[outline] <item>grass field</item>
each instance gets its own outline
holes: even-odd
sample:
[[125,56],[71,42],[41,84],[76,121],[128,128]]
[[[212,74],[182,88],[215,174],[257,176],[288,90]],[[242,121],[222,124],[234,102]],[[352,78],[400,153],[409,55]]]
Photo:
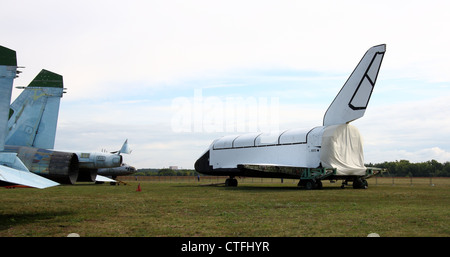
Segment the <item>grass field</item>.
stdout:
[[[331,184],[325,181],[323,190],[299,190],[294,183],[251,183],[248,178],[234,188],[227,188],[223,186],[201,186],[202,183],[191,181],[129,181],[127,185],[115,186],[84,183],[71,186],[61,186],[42,190],[26,188],[4,189],[0,187],[0,237],[33,237],[37,236],[64,237],[71,233],[77,233],[83,237],[130,237],[192,236],[275,237],[332,237],[365,237],[373,231],[383,237],[450,237],[450,179],[433,179],[434,186],[430,186],[429,179],[411,186],[409,182],[392,184],[390,178],[370,179],[368,190],[357,190],[350,188],[340,189],[340,184]],[[142,192],[136,191],[139,182]]]

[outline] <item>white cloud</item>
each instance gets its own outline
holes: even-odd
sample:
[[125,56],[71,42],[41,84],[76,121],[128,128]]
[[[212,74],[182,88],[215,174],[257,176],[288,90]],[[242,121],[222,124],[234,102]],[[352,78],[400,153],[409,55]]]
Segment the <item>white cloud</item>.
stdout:
[[450,161],[446,153],[450,152],[450,118],[450,101],[450,91],[444,90],[435,92],[436,96],[432,97],[427,96],[428,88],[423,91],[424,97],[421,99],[408,101],[399,99],[398,103],[383,103],[381,98],[379,102],[371,103],[366,113],[365,117],[355,122],[360,130],[364,139],[366,162],[376,162],[391,161],[401,159],[407,159],[411,161],[426,161],[431,159],[435,159],[439,161]]
[[60,2],[56,1],[19,1],[4,4],[2,16],[10,26],[4,36],[9,46],[19,51],[19,62],[28,67],[25,83],[44,66],[63,74],[70,85],[75,85],[72,94],[81,97],[84,90],[89,89],[98,92],[99,88],[106,89],[110,81],[119,81],[123,84],[134,80],[147,82],[145,86],[154,86],[153,83],[172,81],[195,75],[205,75],[212,71],[220,71],[245,67],[283,67],[331,71],[345,71],[352,69],[367,48],[375,44],[388,43],[388,48],[384,68],[412,76],[418,76],[441,80],[449,80],[445,65],[450,56],[447,47],[450,43],[443,30],[449,22],[446,11],[450,4],[446,1],[435,1],[428,3],[413,1],[379,1],[375,3],[356,1],[317,1],[309,2],[287,1],[228,1],[224,2],[212,1],[129,1],[126,6],[119,2],[87,1]]
[[[369,153],[371,159],[367,159],[367,152],[366,155],[366,163],[370,162],[375,163],[381,163],[385,161],[408,160],[411,162],[423,162],[431,160],[436,160],[442,163],[449,162],[450,158],[450,152],[445,150],[438,147],[434,147],[430,148],[421,149],[416,151],[411,151],[402,149],[400,150],[374,151]],[[387,159],[386,156],[391,156],[392,158]]]

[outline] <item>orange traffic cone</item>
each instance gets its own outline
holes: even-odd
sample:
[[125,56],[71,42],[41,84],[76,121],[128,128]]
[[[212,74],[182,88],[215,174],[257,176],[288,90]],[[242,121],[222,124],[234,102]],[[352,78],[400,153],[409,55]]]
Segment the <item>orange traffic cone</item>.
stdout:
[[140,183],[139,183],[136,191],[138,192],[142,192],[141,191]]

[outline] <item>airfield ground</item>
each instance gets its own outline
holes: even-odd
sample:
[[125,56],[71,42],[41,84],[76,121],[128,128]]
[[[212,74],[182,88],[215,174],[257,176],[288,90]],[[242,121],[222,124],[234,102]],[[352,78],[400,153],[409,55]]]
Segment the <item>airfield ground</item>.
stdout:
[[[136,181],[134,177],[128,177],[127,185],[113,186],[107,184],[95,185],[91,183],[81,183],[70,186],[60,186],[42,190],[28,188],[0,189],[0,237],[64,237],[71,233],[77,233],[82,237],[180,237],[210,237],[215,236],[234,237],[365,237],[371,233],[376,233],[383,237],[450,237],[450,179],[438,178],[418,180],[385,178],[369,179],[369,190],[359,190],[348,187],[342,190],[339,183],[331,184],[325,181],[323,190],[310,190],[298,189],[295,183],[289,181],[246,179],[239,181],[239,186],[235,188],[227,188],[221,185],[209,186],[204,185],[225,181],[217,179],[208,180],[204,178],[199,182],[193,177],[186,180],[181,179]],[[142,191],[136,191],[139,185]]]

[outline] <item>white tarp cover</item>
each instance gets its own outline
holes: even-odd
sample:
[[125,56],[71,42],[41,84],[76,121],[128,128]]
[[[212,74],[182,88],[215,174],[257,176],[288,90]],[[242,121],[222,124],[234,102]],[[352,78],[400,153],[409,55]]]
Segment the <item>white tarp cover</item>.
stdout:
[[321,154],[320,158],[323,167],[328,168],[337,168],[336,175],[365,175],[366,168],[364,165],[364,161],[362,140],[359,132],[357,128],[351,125],[345,124],[335,125],[326,127],[323,133],[322,140]]

